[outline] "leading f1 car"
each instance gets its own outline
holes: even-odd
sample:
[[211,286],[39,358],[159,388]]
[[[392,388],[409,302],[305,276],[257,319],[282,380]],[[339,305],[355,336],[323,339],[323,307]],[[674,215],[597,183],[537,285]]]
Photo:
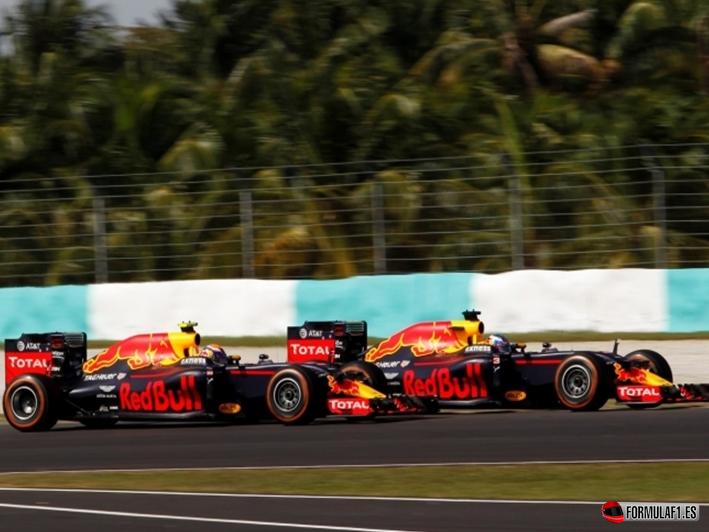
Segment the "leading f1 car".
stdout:
[[5,340],[6,389],[3,398],[4,413],[9,424],[21,431],[48,430],[60,420],[73,420],[92,428],[108,427],[122,420],[235,420],[243,418],[253,422],[263,417],[272,417],[285,424],[303,424],[328,415],[344,415],[350,417],[372,417],[378,414],[422,412],[435,409],[435,402],[426,398],[413,398],[387,392],[386,385],[377,387],[367,384],[365,373],[378,371],[375,365],[362,362],[357,369],[337,367],[331,360],[315,361],[306,364],[274,363],[264,354],[256,364],[243,364],[238,356],[228,356],[221,347],[214,345],[200,347],[201,337],[194,329],[195,323],[180,323],[181,332],[136,335],[113,345],[87,361],[87,339],[85,333],[64,333],[24,334],[18,339]]
[[[485,328],[478,311],[465,311],[463,320],[423,322],[409,326],[370,348],[363,349],[356,355],[343,351],[338,360],[345,368],[357,364],[374,364],[386,379],[389,392],[415,396],[435,396],[440,406],[448,408],[490,406],[564,407],[571,410],[598,410],[610,400],[636,408],[656,406],[665,403],[709,401],[709,385],[675,385],[669,363],[657,352],[645,349],[637,350],[623,356],[617,354],[617,341],[612,352],[560,350],[545,342],[541,351],[528,351],[526,344],[512,344],[502,335],[494,334],[484,337]],[[316,350],[319,336],[338,327],[344,332],[336,337],[340,343],[347,339],[345,328],[353,322],[306,322],[302,327],[289,329],[289,356],[292,361],[308,361],[318,357]],[[366,328],[365,322],[355,322]]]

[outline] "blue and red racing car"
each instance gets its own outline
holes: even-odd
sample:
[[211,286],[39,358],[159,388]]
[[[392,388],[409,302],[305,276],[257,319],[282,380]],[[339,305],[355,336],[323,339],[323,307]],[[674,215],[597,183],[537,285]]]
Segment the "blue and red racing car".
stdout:
[[525,344],[510,343],[503,335],[484,336],[485,328],[478,311],[465,311],[463,320],[423,322],[407,327],[374,346],[367,348],[366,322],[306,322],[301,326],[288,328],[289,362],[303,363],[330,358],[345,370],[369,364],[362,372],[366,374],[365,382],[380,385],[382,380],[386,380],[389,392],[421,397],[434,396],[441,407],[476,407],[485,405],[547,407],[561,406],[571,410],[598,410],[611,399],[631,407],[651,407],[666,403],[709,401],[709,385],[675,385],[669,363],[659,353],[645,349],[634,351],[624,356],[617,354],[617,341],[612,352],[592,351],[560,351],[546,342],[541,351],[528,351]]
[[19,338],[5,340],[6,389],[3,398],[4,413],[9,424],[21,431],[48,430],[60,420],[74,420],[92,428],[107,427],[123,420],[234,420],[245,418],[251,422],[269,416],[285,424],[303,424],[324,416],[372,417],[381,414],[436,411],[435,399],[389,393],[386,381],[368,385],[365,374],[380,371],[373,363],[359,362],[356,368],[344,368],[327,361],[312,361],[301,364],[274,363],[264,354],[256,364],[243,364],[238,356],[229,357],[218,345],[200,347],[201,337],[194,329],[195,323],[182,323],[180,332],[137,335],[112,345],[88,361],[86,333],[62,333],[24,334]]

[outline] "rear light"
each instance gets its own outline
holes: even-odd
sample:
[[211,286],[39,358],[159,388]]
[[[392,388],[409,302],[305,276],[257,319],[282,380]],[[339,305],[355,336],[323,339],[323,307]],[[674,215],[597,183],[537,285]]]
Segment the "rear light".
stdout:
[[63,335],[52,335],[50,339],[50,345],[51,349],[62,349],[64,346],[64,339]]
[[334,329],[334,333],[337,337],[346,335],[345,334],[345,325],[343,324],[335,324]]

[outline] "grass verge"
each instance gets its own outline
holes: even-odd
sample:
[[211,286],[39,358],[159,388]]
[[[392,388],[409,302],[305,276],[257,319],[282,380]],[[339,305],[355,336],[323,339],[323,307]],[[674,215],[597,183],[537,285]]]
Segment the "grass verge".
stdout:
[[555,465],[388,467],[382,468],[212,471],[118,472],[0,475],[0,487],[39,487],[101,489],[133,489],[171,491],[237,493],[388,496],[544,500],[615,500],[709,502],[709,463],[691,463]]

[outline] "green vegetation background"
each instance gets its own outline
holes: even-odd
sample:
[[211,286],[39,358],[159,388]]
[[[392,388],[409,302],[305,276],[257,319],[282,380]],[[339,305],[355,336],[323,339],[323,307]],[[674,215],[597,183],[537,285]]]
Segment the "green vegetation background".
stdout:
[[[497,271],[511,268],[508,250],[492,251],[510,230],[493,215],[506,214],[509,167],[521,175],[526,216],[524,240],[548,242],[544,249],[527,249],[539,268],[610,267],[653,263],[652,185],[641,145],[653,143],[659,162],[667,168],[669,267],[709,265],[708,209],[683,210],[689,196],[695,205],[709,204],[706,173],[709,162],[709,10],[705,0],[520,0],[177,0],[156,27],[116,28],[103,10],[88,8],[82,0],[23,0],[4,17],[0,69],[0,286],[94,282],[94,197],[104,196],[108,210],[110,282],[242,276],[239,190],[253,189],[257,222],[256,275],[263,278],[307,277],[324,278],[373,273],[374,260],[353,260],[371,255],[371,192],[374,181],[384,184],[389,256],[408,250],[388,273],[452,270]],[[437,213],[449,234],[441,235],[420,213]]]

